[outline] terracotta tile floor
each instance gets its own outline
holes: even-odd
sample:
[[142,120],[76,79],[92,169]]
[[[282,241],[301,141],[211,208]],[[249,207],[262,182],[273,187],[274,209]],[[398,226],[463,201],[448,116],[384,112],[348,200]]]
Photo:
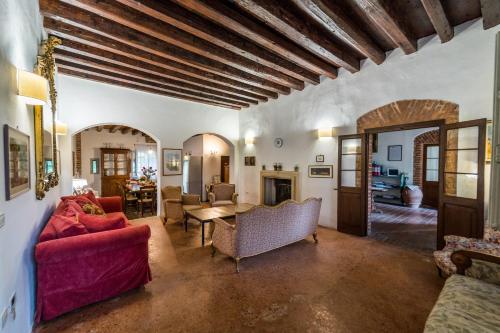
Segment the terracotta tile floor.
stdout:
[[443,280],[438,277],[432,259],[417,253],[368,238],[355,237],[324,228],[318,229],[319,243],[315,244],[310,238],[271,252],[242,260],[240,274],[235,273],[234,262],[222,254],[210,257],[210,247],[200,248],[200,228],[198,223],[191,223],[186,234],[180,224],[163,226],[159,218],[151,217],[131,221],[135,224],[149,224],[153,230],[150,245],[150,263],[154,280],[145,287],[131,291],[115,298],[82,308],[39,326],[35,332],[107,332],[321,332],[422,332],[425,321],[443,285]]
[[437,210],[424,208],[412,209],[406,207],[377,203],[375,207],[383,213],[371,213],[369,220],[371,227],[371,231],[369,237],[401,247],[418,251],[426,255],[432,255],[432,251],[436,249],[437,225]]

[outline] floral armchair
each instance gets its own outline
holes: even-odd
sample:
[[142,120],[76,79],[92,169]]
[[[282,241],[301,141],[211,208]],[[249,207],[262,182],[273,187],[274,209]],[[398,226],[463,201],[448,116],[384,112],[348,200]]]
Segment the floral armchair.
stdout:
[[[442,250],[434,252],[434,259],[441,276],[443,272],[447,276],[457,273],[457,268],[451,258],[453,253],[463,250],[500,257],[500,231],[489,228],[485,228],[484,239],[478,239],[450,235],[445,236],[446,245]],[[473,260],[471,267],[466,270],[465,275],[486,281],[492,283],[500,284],[500,266],[479,260]]]
[[182,190],[180,186],[167,186],[162,189],[162,199],[164,207],[165,217],[165,222],[168,222],[170,220],[176,222],[182,222],[184,218],[186,211],[197,209],[201,209],[202,207],[199,195],[193,194],[189,194],[183,195]]
[[235,184],[220,183],[213,185],[212,192],[209,193],[208,196],[211,207],[216,207],[230,205],[234,204],[235,206],[237,203],[237,199],[238,195],[235,191]]

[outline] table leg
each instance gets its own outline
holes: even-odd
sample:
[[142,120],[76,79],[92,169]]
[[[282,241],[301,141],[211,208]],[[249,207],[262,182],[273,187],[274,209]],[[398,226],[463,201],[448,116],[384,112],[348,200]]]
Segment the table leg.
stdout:
[[202,220],[201,222],[202,236],[202,247],[204,247],[205,241],[205,227],[204,229],[205,224]]
[[184,222],[185,232],[187,232],[188,222],[188,216],[186,213],[184,217]]

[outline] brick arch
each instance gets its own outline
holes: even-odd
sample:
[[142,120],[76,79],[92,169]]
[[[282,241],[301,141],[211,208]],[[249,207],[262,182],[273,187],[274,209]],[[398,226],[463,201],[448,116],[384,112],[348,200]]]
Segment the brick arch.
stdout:
[[393,102],[375,109],[366,113],[357,119],[357,132],[362,133],[369,128],[374,128],[415,123],[420,122],[436,120],[443,120],[447,123],[454,123],[459,121],[459,106],[454,103],[442,100],[422,99],[413,99],[411,100],[402,100]]
[[431,144],[439,144],[439,130],[432,130],[421,134],[415,137],[414,141],[413,160],[413,184],[422,187],[424,177],[423,172],[423,165],[424,149],[424,145]]

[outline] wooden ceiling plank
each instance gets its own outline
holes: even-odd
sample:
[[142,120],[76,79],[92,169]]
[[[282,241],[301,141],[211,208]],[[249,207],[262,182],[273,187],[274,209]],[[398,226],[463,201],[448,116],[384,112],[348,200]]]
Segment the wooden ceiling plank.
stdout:
[[101,132],[103,128],[102,126],[97,126],[96,129],[97,132]]
[[442,43],[445,43],[453,38],[454,34],[454,31],[447,17],[440,0],[421,0],[421,2]]
[[209,80],[209,81],[226,85],[252,93],[275,99],[279,96],[276,92],[249,84],[194,67],[172,60],[168,61],[164,58],[137,48],[132,47],[112,39],[91,32],[60,21],[45,17],[44,22],[45,30],[49,33],[63,39],[63,43],[73,42],[78,43],[126,57],[139,61],[146,62],[153,65],[172,70],[201,79]]
[[196,92],[203,92],[212,95],[253,104],[258,104],[257,100],[242,97],[203,87],[198,86],[180,81],[166,78],[158,75],[144,72],[116,64],[112,64],[102,60],[96,59],[82,55],[75,54],[71,52],[59,49],[56,49],[55,58],[69,62],[79,64],[125,75],[139,79],[149,81],[153,83],[182,88]]
[[180,6],[173,3],[167,3],[154,0],[142,0],[139,2],[135,0],[116,0],[120,3],[155,18],[188,32],[207,41],[231,51],[247,58],[278,70],[297,79],[308,82],[312,84],[319,84],[320,80],[318,75],[287,60],[265,49],[254,43],[249,42],[243,38],[229,30],[225,29],[210,21],[195,14]]
[[140,131],[136,129],[132,129],[131,134],[133,135],[137,135],[139,132]]
[[229,105],[222,103],[218,103],[196,98],[173,93],[168,93],[163,91],[134,84],[124,82],[102,77],[97,75],[75,71],[62,67],[57,70],[62,74],[72,76],[103,83],[120,86],[132,89],[165,96],[206,104],[221,107],[239,110],[242,108],[233,105]]
[[497,25],[500,24],[500,1],[496,0],[480,0],[482,16],[483,16],[483,25],[484,29],[488,29]]
[[377,64],[381,64],[386,58],[385,52],[370,38],[368,34],[353,24],[351,19],[346,15],[341,7],[335,1],[315,0],[292,0],[297,6],[314,18],[325,28],[372,60]]
[[393,12],[393,8],[389,6],[385,6],[380,0],[354,0],[355,3],[369,16],[373,23],[377,25],[381,29],[408,55],[417,51],[417,41],[416,39],[407,28],[398,18],[397,14]]
[[115,73],[85,66],[71,63],[61,60],[57,60],[56,63],[59,68],[63,68],[81,72],[113,80],[145,87],[169,93],[173,93],[206,100],[228,104],[240,107],[247,107],[251,106],[247,103],[235,101],[208,95],[202,93],[190,91],[180,88],[156,84],[154,85],[150,82],[129,77],[125,75]]
[[131,129],[130,127],[124,126],[121,128],[121,133],[123,134],[127,134]]
[[192,53],[176,46],[147,35],[86,11],[67,4],[50,0],[40,0],[40,8],[43,15],[89,31],[99,35],[104,36],[128,45],[159,56],[168,59],[177,61],[225,76],[233,78],[286,95],[290,93],[290,88],[270,81],[220,62]]
[[336,44],[335,42],[320,30],[309,24],[289,10],[289,4],[278,0],[233,0],[237,5],[266,24],[324,60],[329,62],[334,65],[342,67],[353,73],[359,71],[360,66],[359,61],[348,49]]
[[145,34],[199,55],[220,62],[270,81],[298,90],[302,90],[305,87],[302,81],[269,67],[227,50],[189,33],[163,21],[126,6],[122,6],[115,1],[105,0],[60,0],[63,2],[84,10]]
[[214,22],[262,46],[278,55],[287,59],[313,72],[327,76],[333,79],[337,77],[337,68],[307,51],[273,30],[229,7],[219,0],[173,0],[174,2],[195,13],[208,18]]
[[109,129],[109,133],[114,133],[118,130],[120,126],[112,125],[110,125]]
[[57,47],[56,54],[64,53],[72,55],[76,57],[86,57],[90,59],[108,62],[112,64],[118,65],[146,73],[160,76],[165,78],[177,80],[186,83],[196,85],[200,87],[205,87],[225,93],[230,93],[236,96],[264,102],[268,100],[265,96],[255,94],[206,80],[201,79],[198,77],[191,76],[178,72],[123,56],[99,49],[80,43],[68,40],[63,40],[63,44]]

